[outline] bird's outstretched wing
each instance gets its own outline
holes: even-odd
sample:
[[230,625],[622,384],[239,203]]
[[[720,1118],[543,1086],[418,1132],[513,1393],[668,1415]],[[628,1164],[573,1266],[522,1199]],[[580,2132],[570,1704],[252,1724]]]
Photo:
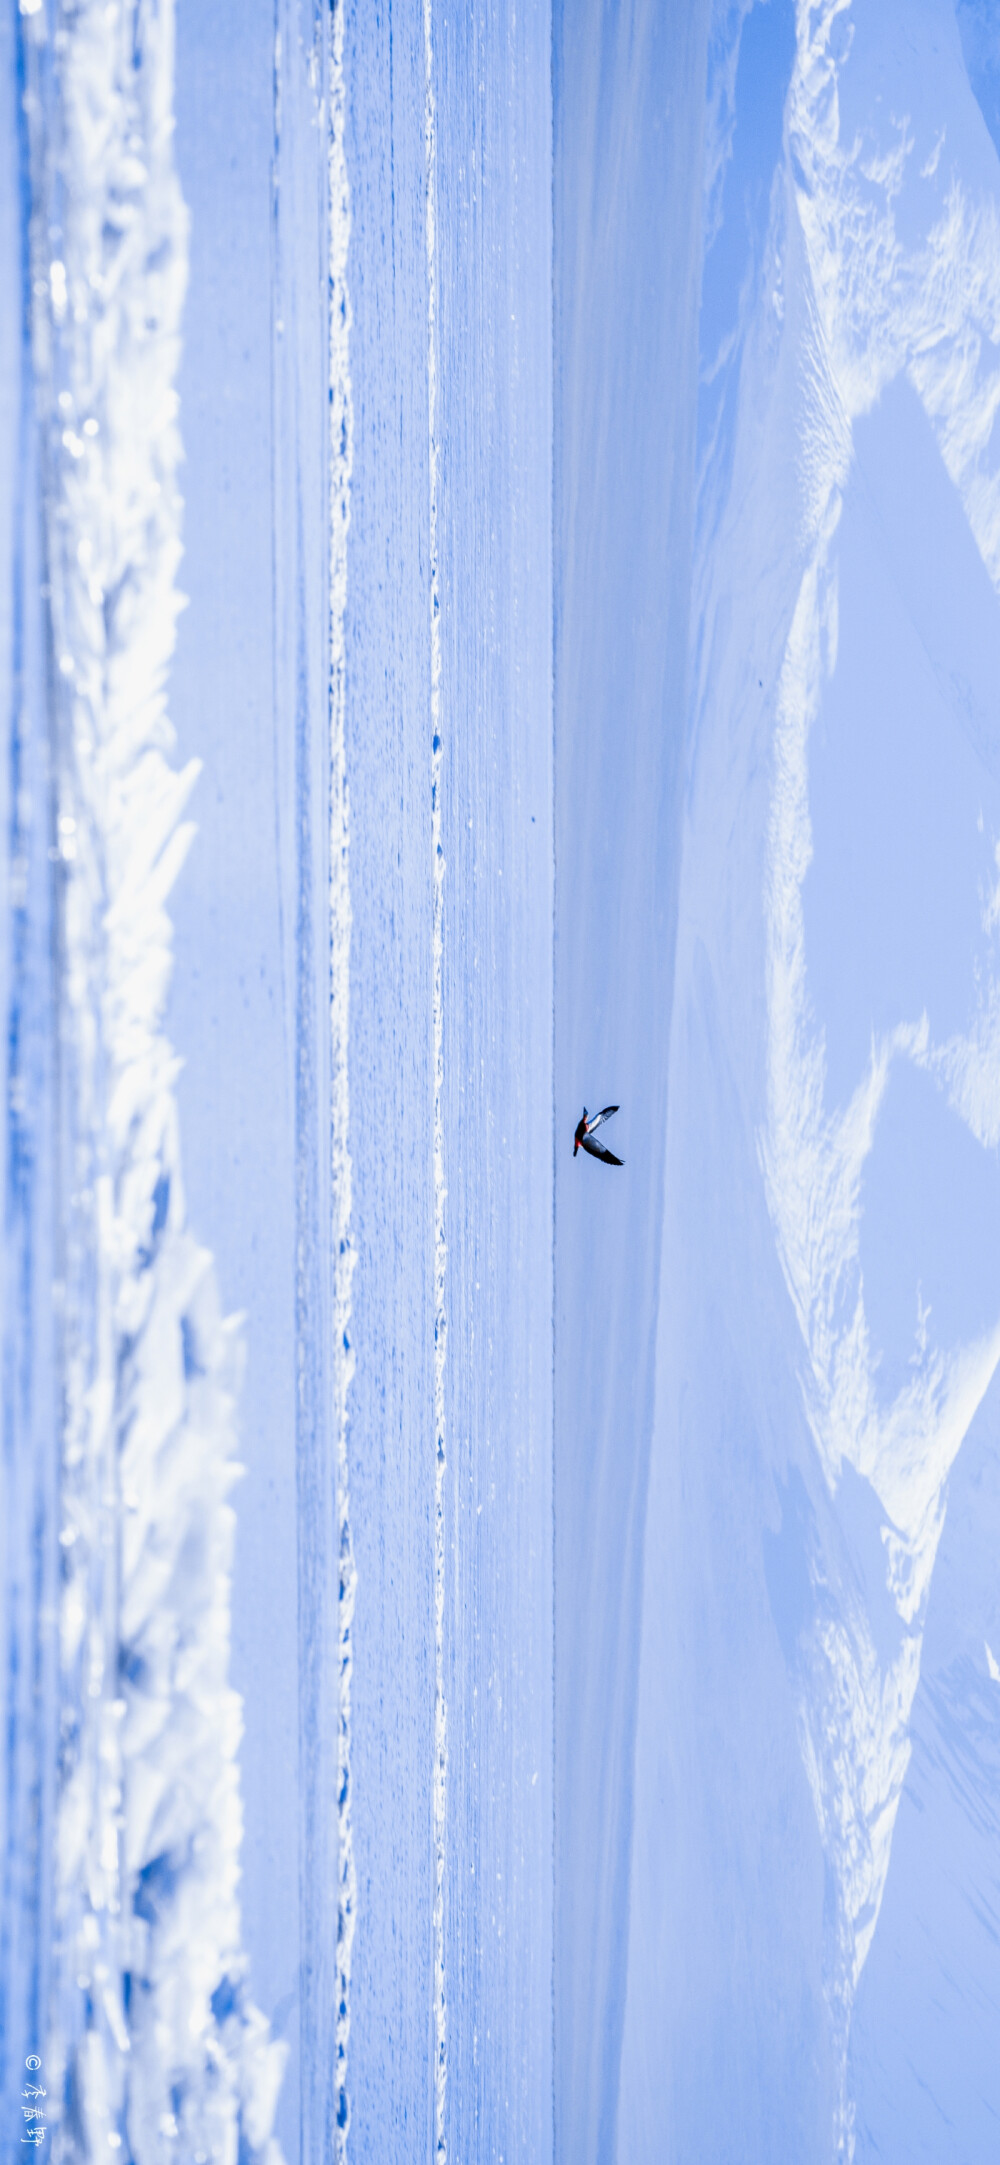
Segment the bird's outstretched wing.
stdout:
[[605,1147],[605,1145],[589,1134],[582,1138],[582,1148],[602,1161],[615,1166],[622,1166],[624,1162]]
[[605,1108],[597,1114],[589,1118],[587,1123],[588,1133],[591,1133],[617,1113],[619,1108],[616,1104]]

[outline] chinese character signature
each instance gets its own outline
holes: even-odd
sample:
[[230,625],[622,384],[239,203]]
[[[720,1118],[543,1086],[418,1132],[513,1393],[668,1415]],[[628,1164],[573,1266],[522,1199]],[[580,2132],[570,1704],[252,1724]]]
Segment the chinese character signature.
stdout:
[[[25,2124],[25,2130],[21,2138],[22,2144],[40,2146],[46,2138],[45,2107],[40,2101],[45,2099],[47,2093],[41,2084],[30,2078],[22,2089],[22,2113]],[[41,2064],[39,2056],[32,2054],[27,2057],[25,2064],[29,2077],[33,2077],[40,2072]]]

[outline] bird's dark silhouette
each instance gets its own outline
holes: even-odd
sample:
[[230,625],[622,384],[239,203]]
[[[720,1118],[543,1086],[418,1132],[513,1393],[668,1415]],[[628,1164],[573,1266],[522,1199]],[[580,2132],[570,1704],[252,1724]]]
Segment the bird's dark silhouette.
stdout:
[[596,1115],[588,1117],[586,1106],[574,1134],[574,1158],[580,1148],[607,1164],[621,1166],[625,1163],[612,1152],[600,1141],[595,1139],[594,1131],[615,1114],[620,1107],[614,1105],[605,1108]]

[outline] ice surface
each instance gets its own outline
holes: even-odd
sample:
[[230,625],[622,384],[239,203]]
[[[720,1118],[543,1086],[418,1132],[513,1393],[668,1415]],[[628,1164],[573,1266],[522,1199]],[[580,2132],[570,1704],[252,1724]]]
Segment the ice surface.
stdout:
[[[437,611],[433,610],[426,22],[418,9],[403,26],[344,16],[344,138],[351,221],[345,274],[353,428],[345,604],[345,772],[350,810],[349,1122],[352,1272],[347,1444],[356,1593],[351,1645],[351,1824],[356,1881],[347,2050],[347,2154],[408,2159],[443,2127],[446,2151],[543,2154],[551,2116],[551,904],[550,323],[548,47],[541,20],[472,33],[430,22],[437,179]],[[324,1278],[325,1031],[318,1022],[327,956],[325,549],[318,544],[328,416],[311,129],[312,18],[290,10],[283,24],[277,290],[267,276],[269,205],[258,177],[270,86],[269,11],[258,11],[226,100],[224,137],[239,160],[235,190],[209,124],[223,31],[188,18],[192,70],[179,78],[179,159],[192,209],[192,307],[186,366],[188,610],[181,624],[175,682],[184,743],[205,757],[198,840],[176,894],[179,966],[171,1013],[188,1061],[179,1087],[190,1175],[224,1281],[247,1312],[239,1534],[234,1578],[234,1677],[245,1694],[245,1917],[256,1989],[292,2047],[276,2123],[289,2152],[317,2153],[339,2114],[325,2042],[336,2025],[336,1686],[331,1635],[338,1560],[326,1527],[335,1452],[325,1351],[334,1342]],[[435,964],[441,1031],[440,1160],[435,1168]],[[431,705],[434,644],[441,655],[437,719]],[[473,137],[487,178],[471,180]]]

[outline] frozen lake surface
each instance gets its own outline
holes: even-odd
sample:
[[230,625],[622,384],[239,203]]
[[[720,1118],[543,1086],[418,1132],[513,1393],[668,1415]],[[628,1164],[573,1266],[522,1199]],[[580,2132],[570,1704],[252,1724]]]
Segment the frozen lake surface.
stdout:
[[[657,2165],[662,2158],[975,2163],[993,2156],[1000,1996],[1000,1245],[1000,481],[1000,38],[987,0],[721,0],[386,10],[249,0],[238,24],[192,0],[25,0],[0,26],[0,654],[6,1047],[0,2024],[3,2144],[145,2165],[435,2159]],[[615,1103],[620,1172],[571,1155],[580,1107]]]

